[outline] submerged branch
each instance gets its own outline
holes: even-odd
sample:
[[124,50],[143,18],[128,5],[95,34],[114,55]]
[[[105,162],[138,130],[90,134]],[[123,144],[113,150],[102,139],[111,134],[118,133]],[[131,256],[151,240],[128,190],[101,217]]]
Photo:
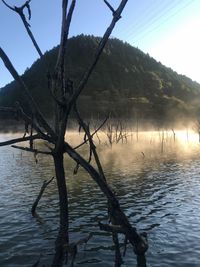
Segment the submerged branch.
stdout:
[[44,192],[44,191],[49,184],[53,181],[54,177],[53,176],[50,180],[46,181],[46,180],[44,181],[42,186],[41,187],[40,191],[35,201],[32,206],[31,211],[31,212],[33,216],[35,215],[37,206]]
[[71,254],[72,258],[71,262],[70,267],[73,267],[74,266],[74,262],[78,251],[78,246],[84,244],[85,244],[92,238],[93,234],[91,232],[89,235],[84,238],[82,238],[76,242],[64,245],[64,248],[67,252]]

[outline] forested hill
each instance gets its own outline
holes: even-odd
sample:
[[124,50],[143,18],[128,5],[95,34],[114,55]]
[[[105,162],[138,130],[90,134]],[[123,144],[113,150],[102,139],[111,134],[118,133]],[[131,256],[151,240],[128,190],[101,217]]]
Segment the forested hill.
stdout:
[[[117,39],[110,39],[86,87],[81,96],[78,104],[85,116],[102,117],[109,113],[115,116],[130,118],[136,115],[147,119],[166,120],[173,118],[187,117],[194,116],[198,110],[198,105],[200,98],[200,85],[194,82],[190,79],[177,73],[166,67],[138,49],[131,46]],[[58,47],[54,47],[51,51],[46,52],[42,59],[37,60],[23,75],[23,79],[32,92],[38,103],[42,105],[42,110],[51,115],[52,107],[52,102],[50,94],[47,88],[47,65],[51,72],[55,63],[58,51]],[[97,37],[80,35],[69,40],[69,45],[66,56],[67,60],[66,71],[69,78],[74,81],[75,87],[83,76],[85,70],[91,62],[100,39]],[[20,90],[15,81],[2,88],[0,92],[0,105],[8,106],[21,99]]]

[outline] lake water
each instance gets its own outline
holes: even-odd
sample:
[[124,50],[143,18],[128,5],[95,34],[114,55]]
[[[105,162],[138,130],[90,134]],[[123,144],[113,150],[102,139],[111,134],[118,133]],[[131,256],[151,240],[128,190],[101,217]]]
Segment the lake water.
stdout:
[[[146,257],[147,267],[200,267],[200,145],[196,142],[178,143],[172,147],[172,143],[165,143],[161,153],[159,142],[155,143],[151,140],[148,148],[133,141],[129,144],[117,145],[112,148],[101,147],[100,153],[108,182],[117,194],[123,209],[132,223],[140,231],[148,232],[149,248]],[[43,180],[51,178],[54,174],[52,159],[45,156],[39,156],[37,165],[32,154],[7,147],[0,147],[0,154],[0,254],[0,266],[9,267],[32,266],[41,255],[41,265],[49,266],[54,253],[54,243],[58,228],[58,199],[55,180],[50,184],[46,190],[37,210],[40,219],[33,218],[30,212],[31,206],[41,187]],[[97,225],[97,217],[103,219],[106,215],[106,202],[103,195],[89,176],[81,168],[77,176],[73,175],[74,163],[66,157],[66,173],[70,206],[70,239],[74,241],[86,236],[92,232],[93,236],[85,246],[80,246],[74,266],[89,267],[106,267],[113,266],[114,251],[110,235],[100,231]],[[129,245],[123,266],[137,266],[136,257]],[[10,135],[0,134],[0,141],[7,139]],[[122,244],[124,236],[119,236]]]

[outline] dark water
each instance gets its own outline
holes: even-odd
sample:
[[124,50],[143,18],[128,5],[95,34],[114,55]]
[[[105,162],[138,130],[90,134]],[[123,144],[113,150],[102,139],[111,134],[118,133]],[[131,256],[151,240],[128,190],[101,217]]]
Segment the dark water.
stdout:
[[[166,157],[158,156],[156,160],[146,157],[138,161],[131,159],[131,153],[128,160],[116,161],[117,157],[116,152],[108,152],[105,160],[102,156],[107,177],[110,184],[117,194],[123,208],[132,223],[141,231],[148,232],[149,248],[146,258],[148,267],[177,267],[200,266],[200,158],[198,154],[180,159],[174,154]],[[54,241],[57,233],[58,219],[58,203],[56,185],[55,181],[50,184],[38,206],[39,221],[31,216],[30,209],[44,179],[49,179],[54,173],[51,159],[46,157],[40,157],[37,165],[32,155],[9,148],[0,148],[0,232],[0,266],[7,267],[32,266],[41,254],[41,263],[49,267],[54,251]],[[72,171],[74,164],[66,158],[66,170],[70,201],[70,237],[72,241],[87,236],[91,231],[94,235],[86,246],[81,246],[75,262],[75,266],[92,267],[103,267],[113,266],[114,252],[110,236],[100,231],[97,225],[97,217],[102,218],[106,215],[106,203],[102,194],[92,180],[81,169],[77,176],[73,176]],[[136,257],[129,246],[122,266],[137,266]],[[119,239],[123,244],[123,236]]]

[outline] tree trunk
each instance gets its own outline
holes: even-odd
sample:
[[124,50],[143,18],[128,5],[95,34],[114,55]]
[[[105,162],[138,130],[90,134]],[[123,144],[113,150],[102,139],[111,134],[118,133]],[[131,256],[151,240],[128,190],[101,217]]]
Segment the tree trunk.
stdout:
[[63,162],[63,153],[61,152],[57,152],[59,153],[54,154],[54,161],[57,184],[59,196],[60,216],[60,221],[59,232],[56,240],[55,249],[56,250],[52,265],[52,267],[61,267],[64,259],[65,255],[64,247],[63,246],[69,243],[68,228],[68,200],[66,183],[65,178],[65,174]]

